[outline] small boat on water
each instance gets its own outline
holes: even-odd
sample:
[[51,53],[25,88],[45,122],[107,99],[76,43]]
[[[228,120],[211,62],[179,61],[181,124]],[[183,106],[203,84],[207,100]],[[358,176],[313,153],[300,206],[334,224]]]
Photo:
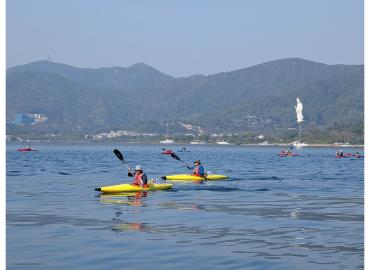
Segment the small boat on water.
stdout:
[[182,147],[182,149],[180,150],[177,151],[179,152],[189,152],[191,151],[186,148],[186,147]]
[[174,140],[169,139],[165,139],[165,140],[160,141],[160,144],[174,144]]
[[219,145],[230,145],[230,143],[226,141],[220,141],[216,143]]
[[162,148],[163,151],[162,154],[174,154],[174,152],[170,149],[166,149]]
[[292,145],[299,149],[300,148],[308,146],[305,142],[295,141],[297,142],[293,142]]
[[166,124],[167,128],[165,140],[161,140],[160,143],[161,144],[174,144],[174,140],[168,138],[168,123]]
[[37,150],[33,149],[29,146],[25,148],[21,148],[17,149],[17,151],[24,152],[36,151]]
[[363,158],[364,156],[357,152],[353,153],[346,153],[336,152],[335,154],[335,158]]
[[292,153],[283,152],[283,150],[280,154],[279,152],[279,156],[282,157],[295,157],[300,155],[290,152]]
[[205,144],[205,142],[197,140],[194,140],[190,142],[190,144],[195,145],[201,144]]

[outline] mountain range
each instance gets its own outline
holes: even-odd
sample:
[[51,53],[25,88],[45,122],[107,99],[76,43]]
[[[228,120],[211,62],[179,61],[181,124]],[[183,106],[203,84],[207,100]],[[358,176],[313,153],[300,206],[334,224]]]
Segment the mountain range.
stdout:
[[48,120],[32,127],[33,131],[63,134],[74,133],[90,133],[131,128],[153,130],[155,126],[163,132],[167,123],[183,122],[201,126],[209,132],[273,131],[273,129],[297,127],[295,111],[296,97],[300,97],[303,104],[304,124],[305,128],[326,128],[339,127],[343,129],[356,130],[363,133],[364,113],[364,65],[329,65],[296,58],[288,58],[268,62],[238,70],[205,76],[197,75],[181,78],[175,78],[165,74],[150,66],[140,63],[127,68],[120,67],[98,68],[80,68],[48,61],[40,61],[14,67],[7,69],[6,84],[6,97],[8,130],[16,131],[17,127],[10,124],[18,113],[35,113],[47,115]]

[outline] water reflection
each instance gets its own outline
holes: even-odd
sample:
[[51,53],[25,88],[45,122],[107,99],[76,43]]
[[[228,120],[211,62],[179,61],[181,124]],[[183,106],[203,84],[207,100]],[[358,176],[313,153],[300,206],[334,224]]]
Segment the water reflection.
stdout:
[[116,225],[111,229],[112,231],[117,233],[129,231],[134,231],[149,232],[153,232],[157,231],[152,227],[144,223],[136,222],[126,222],[124,223],[120,223]]
[[142,192],[129,192],[125,193],[109,194],[105,194],[97,195],[100,197],[100,201],[101,203],[120,204],[124,204],[139,207],[145,206],[145,205],[141,199],[147,197],[147,193],[148,192],[144,191]]
[[200,204],[190,203],[180,203],[173,201],[169,201],[160,204],[161,207],[167,209],[187,210],[205,210],[205,208],[199,205]]

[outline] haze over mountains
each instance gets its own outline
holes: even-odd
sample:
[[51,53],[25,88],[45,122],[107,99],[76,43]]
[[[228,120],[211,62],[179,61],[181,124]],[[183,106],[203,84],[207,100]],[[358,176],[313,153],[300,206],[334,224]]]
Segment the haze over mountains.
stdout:
[[288,58],[264,63],[243,69],[206,76],[198,75],[182,78],[174,78],[144,64],[140,63],[127,68],[117,67],[93,69],[89,68],[78,68],[54,62],[41,61],[7,69],[7,119],[10,123],[18,113],[38,113],[47,115],[48,120],[31,128],[42,131],[65,134],[77,132],[90,133],[129,128],[151,129],[160,123],[179,121],[200,125],[210,132],[236,132],[252,130],[272,130],[278,128],[296,127],[295,109],[295,98],[299,96],[304,106],[305,128],[324,128],[339,127],[351,129],[355,128],[363,133],[364,111],[364,65],[328,65],[296,58]]

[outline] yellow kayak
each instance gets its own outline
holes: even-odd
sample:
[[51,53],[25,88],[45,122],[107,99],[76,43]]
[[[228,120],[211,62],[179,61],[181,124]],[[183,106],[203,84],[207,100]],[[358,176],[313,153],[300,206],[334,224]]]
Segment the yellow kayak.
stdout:
[[227,179],[228,177],[228,176],[216,174],[210,174],[205,178],[189,174],[177,174],[179,175],[175,175],[163,176],[162,179],[173,181],[179,180],[180,181],[193,181],[212,180],[210,181],[216,180],[220,180]]
[[147,187],[143,187],[129,184],[124,184],[109,186],[97,188],[94,190],[99,191],[105,193],[112,193],[131,192],[149,191],[158,190],[164,190],[172,188],[173,184],[166,183],[162,183],[160,184],[151,184]]

